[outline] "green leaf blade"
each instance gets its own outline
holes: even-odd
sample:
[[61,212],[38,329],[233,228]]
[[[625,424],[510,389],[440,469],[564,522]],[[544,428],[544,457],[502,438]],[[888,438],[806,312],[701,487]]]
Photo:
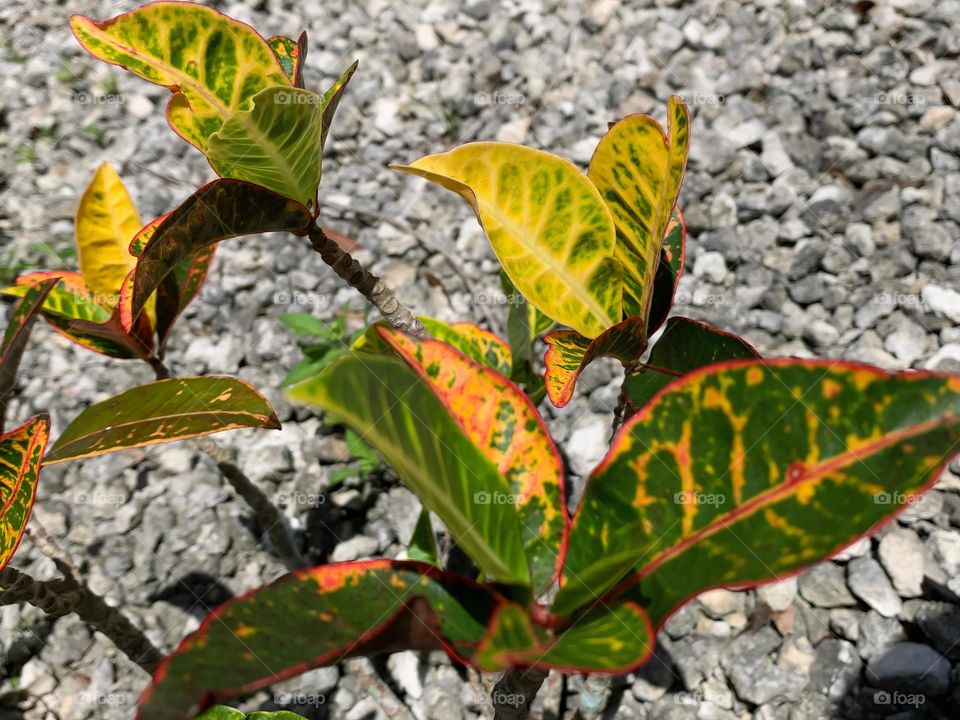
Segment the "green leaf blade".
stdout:
[[0,569],[5,567],[15,552],[29,520],[34,501],[42,456],[50,432],[50,419],[45,415],[40,415],[0,437]]
[[45,463],[52,464],[147,445],[199,436],[239,428],[255,428],[278,429],[280,424],[268,401],[248,384],[235,378],[208,376],[161,380],[128,390],[87,408],[70,424],[58,439],[45,459]]

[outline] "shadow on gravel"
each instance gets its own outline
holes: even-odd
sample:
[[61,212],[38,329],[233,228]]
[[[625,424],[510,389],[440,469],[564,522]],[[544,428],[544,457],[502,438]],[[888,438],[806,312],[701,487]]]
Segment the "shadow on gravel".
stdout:
[[149,596],[150,602],[164,601],[179,607],[201,620],[215,608],[219,605],[233,597],[233,593],[218,581],[208,574],[200,572],[191,572],[176,580],[171,584],[160,588]]

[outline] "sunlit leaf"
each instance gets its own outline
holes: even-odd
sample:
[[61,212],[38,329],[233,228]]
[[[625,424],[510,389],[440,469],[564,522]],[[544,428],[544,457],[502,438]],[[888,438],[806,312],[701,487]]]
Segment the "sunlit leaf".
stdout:
[[613,219],[596,188],[572,163],[543,151],[505,143],[484,142],[466,144],[446,153],[424,157],[409,166],[393,167],[425,178],[461,195],[473,208],[507,274],[523,296],[546,315],[588,337],[595,337],[622,318],[622,266],[613,257],[616,240]]
[[167,87],[174,93],[167,107],[167,117],[171,126],[179,135],[202,151],[206,150],[207,140],[235,112],[249,110],[253,96],[265,88],[292,84],[267,42],[249,26],[199,4],[176,2],[157,2],[147,4],[102,23],[77,15],[71,17],[70,26],[79,43],[94,57],[123,67],[151,82]]
[[308,45],[306,32],[302,32],[297,41],[285,36],[274,36],[267,41],[285,73],[295,87],[304,88],[302,73],[306,58]]
[[478,448],[426,382],[399,359],[365,352],[352,352],[339,356],[316,376],[297,385],[287,392],[293,401],[317,407],[347,424],[377,451],[426,506],[440,517],[453,537],[488,576],[506,583],[529,585],[529,575],[523,549],[518,514],[512,503],[486,501],[490,498],[507,498],[513,489],[491,460]]
[[33,504],[43,451],[49,436],[50,420],[46,415],[40,415],[0,437],[0,568],[5,567],[16,550],[28,522]]
[[509,374],[511,366],[511,352],[509,347],[495,334],[472,323],[462,322],[448,324],[422,315],[420,320],[432,337],[455,348],[475,362],[490,368],[501,374]]
[[558,573],[568,520],[565,504],[563,464],[541,418],[527,396],[498,373],[474,362],[448,345],[435,339],[419,340],[391,328],[376,326],[382,337],[428,382],[474,443],[510,483],[511,494],[501,497],[496,495],[482,496],[488,503],[515,503],[519,514],[520,530],[535,594],[541,594],[547,590]]
[[662,242],[676,202],[685,169],[689,143],[689,115],[685,104],[680,96],[671,96],[667,106],[668,135],[651,116],[631,115],[613,124],[598,145],[591,160],[587,174],[608,206],[616,228],[615,256],[623,266],[623,315],[647,318]]
[[346,658],[381,651],[444,649],[459,659],[467,660],[484,633],[488,619],[502,599],[493,592],[469,580],[422,563],[372,560],[321,566],[295,573],[220,606],[164,660],[140,701],[138,720],[186,720],[202,707],[264,687],[314,667],[335,664]]
[[137,447],[193,437],[239,428],[257,428],[278,429],[280,424],[267,400],[248,384],[238,379],[229,377],[208,376],[160,380],[127,390],[88,407],[74,419],[57,440],[45,459],[45,463],[50,464]]
[[546,392],[555,407],[564,407],[572,398],[577,379],[584,368],[593,361],[601,357],[614,357],[626,365],[636,362],[646,349],[646,333],[642,319],[638,317],[630,317],[606,331],[592,341],[571,330],[560,330],[549,333],[544,337],[548,349],[544,357]]
[[918,372],[888,374],[873,367],[840,361],[783,359],[713,364],[688,375],[658,396],[623,427],[606,458],[589,479],[582,504],[574,519],[561,588],[552,610],[562,615],[591,602],[617,585],[643,606],[657,625],[686,599],[710,587],[746,585],[783,576],[833,554],[915,500],[933,482],[960,444],[960,377]]

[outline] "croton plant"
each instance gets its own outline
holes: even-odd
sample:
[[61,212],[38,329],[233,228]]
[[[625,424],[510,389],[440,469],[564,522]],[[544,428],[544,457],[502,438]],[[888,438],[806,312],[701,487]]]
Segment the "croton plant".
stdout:
[[[378,279],[332,242],[317,222],[321,156],[334,112],[357,64],[321,95],[302,86],[307,37],[265,39],[250,27],[202,5],[159,1],[102,22],[75,15],[69,25],[87,52],[171,90],[166,114],[173,131],[205,155],[218,177],[169,213],[144,224],[115,170],[101,165],[80,201],[75,222],[80,271],[29,272],[4,291],[16,299],[0,353],[0,396],[6,408],[32,319],[40,315],[70,340],[107,356],[149,362],[159,379],[88,407],[46,448],[51,421],[41,414],[0,437],[0,563],[6,566],[25,530],[42,465],[241,427],[280,427],[266,399],[246,383],[231,377],[174,377],[162,361],[172,326],[203,284],[218,241],[273,230],[305,237],[337,273],[374,303],[385,319],[300,369],[288,397],[347,427],[374,448],[424,506],[405,559],[372,559],[305,567],[223,604],[160,663],[132,657],[154,673],[137,711],[143,720],[244,717],[241,712],[212,705],[349,656],[407,649],[444,649],[456,662],[503,674],[492,702],[498,717],[524,717],[546,671],[616,674],[636,669],[650,657],[657,629],[683,603],[710,587],[751,587],[798,572],[874,530],[935,481],[960,439],[960,377],[924,372],[893,373],[844,361],[761,357],[745,340],[686,317],[668,317],[684,262],[685,225],[677,203],[690,140],[690,118],[682,98],[669,98],[666,131],[651,117],[633,114],[609,125],[585,172],[560,156],[513,144],[477,141],[397,167],[454,191],[471,205],[500,263],[509,302],[508,342],[473,324],[417,318]],[[604,355],[623,363],[624,378],[610,450],[588,478],[578,507],[570,508],[567,469],[538,409],[545,396],[558,408],[571,401],[581,369]],[[435,539],[441,531],[476,565],[470,576],[448,571]],[[9,566],[0,573],[5,596],[36,581]],[[91,620],[126,650],[131,644],[100,618]],[[541,338],[547,347],[542,365],[534,353]],[[225,477],[241,471],[219,457]]]

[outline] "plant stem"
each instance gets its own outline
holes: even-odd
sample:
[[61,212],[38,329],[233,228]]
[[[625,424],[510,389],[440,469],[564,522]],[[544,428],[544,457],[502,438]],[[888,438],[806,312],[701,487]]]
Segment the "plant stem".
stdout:
[[528,720],[530,707],[549,672],[533,668],[507,671],[495,685],[491,695],[494,712],[494,720]]
[[384,284],[381,279],[364,268],[360,263],[328,237],[321,227],[314,222],[308,228],[307,233],[313,247],[321,257],[339,276],[371,302],[378,310],[387,322],[396,328],[416,337],[425,338],[429,336],[419,319],[410,310],[400,303],[393,291]]
[[[272,547],[286,568],[291,571],[305,568],[308,564],[298,549],[289,533],[285,522],[279,510],[269,499],[232,460],[228,451],[218,446],[216,442],[209,438],[204,438],[195,442],[196,446],[213,461],[221,475],[226,479],[238,496],[242,498],[253,511],[258,523],[268,536]],[[161,360],[150,361],[158,380],[175,377]]]
[[46,581],[40,581],[25,573],[10,566],[0,570],[0,605],[8,605],[26,602],[54,617],[62,617],[75,612],[80,619],[104,635],[133,662],[152,674],[163,656],[141,630],[117,609],[111,606],[73,574],[72,568],[54,556],[54,561],[63,574],[62,578]]
[[614,437],[621,426],[628,418],[626,414],[629,403],[629,398],[626,391],[626,385],[627,377],[638,367],[639,362],[629,363],[624,365],[624,375],[618,397],[617,404],[614,410],[611,435]]

